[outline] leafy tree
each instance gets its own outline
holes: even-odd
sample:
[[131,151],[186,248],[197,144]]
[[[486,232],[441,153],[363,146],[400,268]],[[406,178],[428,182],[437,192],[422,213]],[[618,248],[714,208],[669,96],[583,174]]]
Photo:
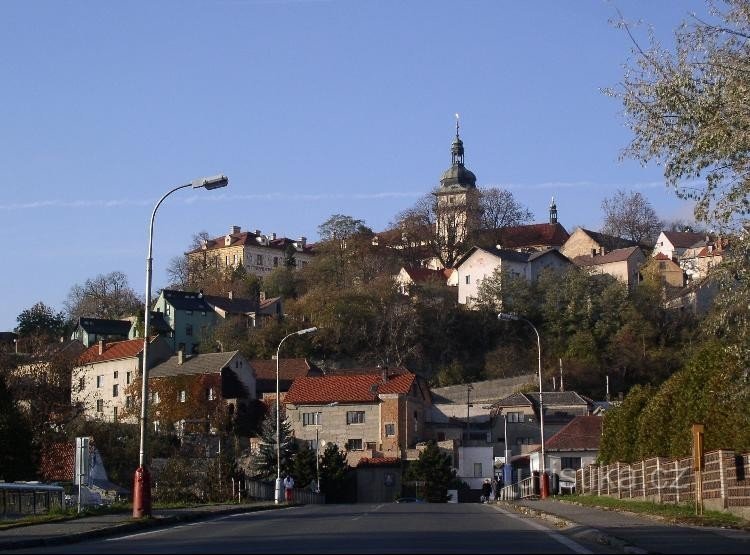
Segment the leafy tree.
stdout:
[[350,469],[347,463],[345,453],[339,449],[335,443],[328,443],[321,457],[320,464],[320,491],[326,495],[326,501],[330,503],[341,502],[345,497],[345,489],[350,473]]
[[609,409],[604,415],[602,435],[598,459],[603,464],[609,464],[617,461],[630,463],[638,460],[638,422],[640,414],[653,396],[656,390],[652,387],[636,385],[629,392],[621,405]]
[[448,498],[447,493],[448,488],[456,481],[456,472],[451,466],[450,457],[446,454],[442,453],[434,441],[429,441],[425,449],[419,455],[418,459],[409,465],[406,475],[408,480],[417,480],[425,482],[423,497],[430,502],[446,502]]
[[61,312],[55,313],[53,309],[40,301],[35,304],[30,308],[22,311],[17,318],[18,325],[14,331],[21,336],[30,336],[34,335],[51,337],[55,338],[63,332],[65,324],[64,316]]
[[619,190],[612,196],[603,200],[601,205],[604,212],[604,223],[601,231],[605,234],[628,239],[640,243],[653,244],[663,228],[663,224],[646,198],[640,192]]
[[[252,456],[252,464],[256,476],[265,479],[274,479],[277,474],[277,459],[276,424],[276,409],[274,403],[262,425],[260,451]],[[292,436],[290,423],[285,418],[280,424],[279,434],[280,458],[281,462],[280,467],[282,475],[292,472],[294,458],[296,451],[296,445]]]
[[644,162],[654,161],[663,166],[667,184],[674,187],[678,196],[696,200],[695,215],[697,220],[729,223],[750,211],[750,113],[747,109],[747,92],[750,86],[750,3],[746,0],[726,0],[726,11],[712,10],[710,22],[695,15],[689,24],[682,25],[676,30],[674,48],[661,47],[652,35],[645,47],[637,42],[629,25],[623,20],[619,24],[633,39],[634,45],[622,84],[605,92],[622,100],[627,124],[633,132],[633,140],[623,154]]
[[317,455],[315,451],[305,445],[297,451],[292,463],[291,472],[295,482],[295,487],[304,488],[315,482],[317,478],[317,470],[316,461]]
[[7,481],[25,480],[34,479],[35,467],[32,461],[32,439],[31,432],[8,388],[5,381],[4,375],[0,372],[0,443],[3,447],[0,451],[0,479]]
[[123,272],[116,271],[108,274],[100,274],[92,279],[87,279],[83,285],[77,284],[72,287],[65,302],[65,308],[69,319],[76,322],[80,316],[109,319],[121,319],[137,313],[142,307],[143,301],[128,284],[127,276]]

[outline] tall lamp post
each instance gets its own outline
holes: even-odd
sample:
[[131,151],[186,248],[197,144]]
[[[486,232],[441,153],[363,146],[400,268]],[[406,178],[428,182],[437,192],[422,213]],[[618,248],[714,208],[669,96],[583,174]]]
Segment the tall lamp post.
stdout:
[[281,346],[286,339],[294,335],[302,335],[317,331],[318,327],[312,327],[290,333],[283,338],[278,345],[276,357],[276,445],[277,471],[277,476],[275,484],[275,504],[281,503],[281,482],[280,439],[280,413],[279,370],[279,357]]
[[547,497],[548,491],[548,487],[545,463],[545,450],[543,404],[543,388],[542,379],[541,356],[541,350],[540,337],[537,328],[527,319],[514,314],[506,313],[498,313],[498,320],[509,321],[522,321],[527,323],[534,331],[537,337],[538,357],[539,400],[540,433],[541,435],[541,462],[540,466],[541,472],[541,498]]
[[202,188],[209,190],[228,186],[228,179],[224,174],[214,176],[197,179],[189,183],[175,187],[162,196],[155,206],[150,219],[146,273],[145,311],[144,320],[144,340],[142,360],[142,376],[139,458],[139,466],[135,472],[133,495],[133,518],[139,518],[151,515],[151,495],[150,476],[146,463],[146,455],[145,451],[147,426],[148,382],[149,361],[148,356],[152,271],[152,251],[154,223],[157,210],[166,197],[178,190],[190,187],[195,189]]

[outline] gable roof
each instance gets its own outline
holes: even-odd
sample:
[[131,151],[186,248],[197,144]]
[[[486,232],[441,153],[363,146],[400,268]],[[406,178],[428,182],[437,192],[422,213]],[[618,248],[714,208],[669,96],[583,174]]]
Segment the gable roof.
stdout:
[[570,235],[560,223],[543,223],[539,224],[531,224],[507,227],[495,230],[481,230],[478,234],[477,244],[487,247],[500,244],[504,249],[535,248],[542,246],[559,247],[563,245]]
[[596,266],[605,264],[626,261],[634,254],[641,249],[637,246],[621,249],[617,249],[605,254],[593,256],[591,255],[584,255],[578,256],[573,259],[574,264],[581,267]]
[[285,403],[300,404],[325,404],[333,402],[348,403],[374,403],[378,401],[381,394],[408,394],[417,376],[412,373],[394,375],[384,382],[380,374],[328,375],[324,376],[299,378],[294,381],[285,398]]
[[487,248],[475,245],[459,257],[454,264],[454,268],[458,268],[464,263],[476,252],[480,250],[492,255],[503,260],[520,263],[527,263],[531,254],[503,248],[497,248],[496,246],[488,247]]
[[559,451],[598,450],[600,443],[602,434],[603,420],[602,416],[577,416],[545,442],[545,451]]
[[219,373],[227,366],[233,357],[239,353],[239,351],[229,351],[231,352],[208,353],[184,356],[182,364],[179,363],[179,355],[174,355],[165,361],[155,365],[149,370],[150,378],[157,378],[171,376]]
[[635,246],[639,246],[638,242],[611,235],[606,234],[599,232],[597,232],[583,228],[578,228],[598,244],[608,250],[613,250]]
[[204,311],[208,312],[214,310],[206,301],[202,291],[198,292],[171,290],[165,288],[161,293],[165,300],[171,304],[177,310],[183,310]]
[[[573,391],[545,391],[543,394],[543,400],[545,408],[556,406],[589,406],[593,405],[593,401]],[[493,408],[500,408],[522,406],[530,406],[537,409],[539,405],[539,392],[532,392],[524,393],[516,392],[500,400],[493,404]]]
[[257,311],[259,307],[259,300],[250,298],[231,298],[222,296],[210,295],[203,295],[204,300],[211,306],[229,314],[244,314],[253,313]]
[[[93,345],[85,350],[79,357],[77,361],[79,365],[98,363],[114,360],[136,357],[142,352],[144,341],[141,337],[136,339],[104,343],[102,354],[99,353],[99,344]],[[153,343],[156,339],[154,336],[149,343]]]
[[[308,375],[312,368],[306,358],[282,358],[278,359],[279,375],[279,380],[292,380]],[[276,360],[253,359],[249,361],[250,366],[254,369],[257,380],[273,380],[275,383],[276,375]]]
[[128,320],[102,319],[98,318],[80,317],[78,323],[78,327],[90,334],[107,335],[121,335],[126,338],[133,324]]
[[677,248],[687,248],[692,246],[701,241],[705,241],[705,235],[700,233],[688,232],[662,231],[663,235],[667,238],[672,245]]

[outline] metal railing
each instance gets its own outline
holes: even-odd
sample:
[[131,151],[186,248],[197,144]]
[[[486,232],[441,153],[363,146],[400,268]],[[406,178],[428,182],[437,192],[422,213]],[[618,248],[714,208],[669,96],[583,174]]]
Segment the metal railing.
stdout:
[[518,482],[504,487],[499,491],[499,500],[510,500],[535,498],[539,496],[539,478],[533,476],[524,479]]
[[[275,484],[271,482],[267,482],[247,480],[245,482],[245,494],[248,499],[270,500],[274,500],[275,492]],[[293,502],[303,504],[325,504],[325,495],[321,493],[317,493],[307,488],[295,488],[293,491]]]
[[0,483],[0,514],[3,518],[27,515],[45,514],[56,508],[64,508],[64,487],[30,483],[24,483]]

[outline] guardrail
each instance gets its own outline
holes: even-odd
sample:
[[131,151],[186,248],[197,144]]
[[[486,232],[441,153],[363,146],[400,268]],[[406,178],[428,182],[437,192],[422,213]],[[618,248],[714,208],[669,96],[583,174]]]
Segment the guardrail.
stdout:
[[49,513],[52,509],[64,507],[64,487],[58,486],[29,483],[0,483],[0,517],[13,517],[21,515],[32,515]]

